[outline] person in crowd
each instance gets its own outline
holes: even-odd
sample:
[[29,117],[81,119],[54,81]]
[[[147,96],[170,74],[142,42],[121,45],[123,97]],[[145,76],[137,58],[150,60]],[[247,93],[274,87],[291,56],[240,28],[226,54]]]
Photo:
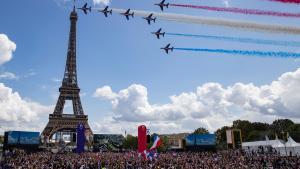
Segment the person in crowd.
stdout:
[[135,152],[111,153],[113,152],[99,153],[93,153],[89,152],[80,154],[71,153],[55,154],[48,152],[40,152],[27,154],[23,151],[19,151],[9,155],[5,159],[1,164],[1,168],[6,169],[300,169],[300,157],[294,156],[281,156],[277,154],[260,154],[253,152],[246,153],[240,150],[223,150],[225,151],[211,152],[182,152],[178,153],[172,152],[160,153],[158,157],[152,160],[144,160]]

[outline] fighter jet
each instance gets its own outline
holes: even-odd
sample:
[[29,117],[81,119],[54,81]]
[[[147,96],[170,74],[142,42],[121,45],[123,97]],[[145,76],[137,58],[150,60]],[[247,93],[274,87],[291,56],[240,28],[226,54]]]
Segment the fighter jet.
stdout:
[[160,39],[160,35],[162,35],[164,38],[165,32],[161,32],[162,30],[162,29],[161,27],[158,31],[154,32],[151,33],[157,36],[157,39]]
[[163,11],[164,7],[168,7],[167,8],[169,7],[169,3],[166,3],[165,5],[165,0],[161,0],[163,1],[158,4],[154,4],[158,6],[159,6],[162,11]]
[[151,21],[153,21],[155,24],[156,18],[157,17],[152,18],[153,14],[152,12],[148,17],[143,17],[143,19],[147,20],[148,24],[151,25]]
[[82,8],[78,8],[76,9],[81,9],[86,15],[88,11],[91,12],[91,7],[87,7],[88,4],[86,2]]
[[134,12],[130,13],[130,9],[129,9],[124,13],[122,13],[120,14],[125,16],[127,20],[129,20],[129,16],[132,16],[133,19],[134,15]]
[[108,17],[108,13],[112,15],[112,9],[110,10],[108,10],[109,6],[106,6],[105,9],[101,10],[98,10],[98,12],[102,12],[105,16],[106,17]]
[[165,51],[168,55],[170,49],[170,51],[173,51],[174,49],[174,47],[170,47],[170,44],[169,44],[165,47],[160,49],[165,50]]

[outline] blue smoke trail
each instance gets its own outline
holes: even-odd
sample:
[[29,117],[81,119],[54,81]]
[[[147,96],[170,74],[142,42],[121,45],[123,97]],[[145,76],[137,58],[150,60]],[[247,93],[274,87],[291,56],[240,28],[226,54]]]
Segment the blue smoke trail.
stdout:
[[300,58],[300,53],[284,52],[281,51],[277,52],[269,51],[265,51],[245,50],[246,51],[240,50],[234,50],[216,49],[209,49],[191,48],[174,48],[174,50],[194,51],[203,52],[220,53],[228,54],[241,55],[251,55],[263,57],[272,57],[289,58]]
[[165,33],[166,35],[181,36],[190,37],[205,38],[209,39],[222,40],[234,42],[249,43],[260,44],[269,45],[282,46],[286,46],[299,47],[300,46],[300,42],[294,41],[283,41],[265,40],[261,39],[243,38],[232,37],[220,36],[202,35],[185,34],[175,33]]

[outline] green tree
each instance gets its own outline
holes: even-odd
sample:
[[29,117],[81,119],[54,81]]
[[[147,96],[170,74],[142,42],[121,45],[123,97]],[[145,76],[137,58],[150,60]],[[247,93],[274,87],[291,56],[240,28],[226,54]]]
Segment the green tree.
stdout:
[[221,149],[225,149],[227,146],[226,134],[226,130],[230,129],[232,127],[227,126],[223,126],[223,127],[217,130],[216,130],[215,134],[216,136],[216,140],[217,146]]
[[264,140],[267,138],[264,136],[268,136],[269,134],[268,130],[265,131],[253,130],[254,131],[250,131],[249,135],[248,133],[247,141],[255,141],[260,140]]
[[243,142],[247,141],[251,141],[264,140],[266,135],[267,136],[271,139],[275,139],[275,133],[277,134],[280,139],[286,139],[286,136],[289,134],[295,141],[300,142],[300,124],[295,124],[292,120],[286,119],[277,119],[279,120],[275,120],[272,124],[263,123],[259,122],[254,122],[252,123],[246,120],[239,120],[233,121],[233,125],[231,127],[227,126],[225,126],[219,129],[215,132],[216,136],[216,141],[219,148],[225,148],[226,146],[226,130],[232,128],[241,129]]
[[272,124],[271,126],[274,131],[278,132],[278,133],[282,131],[286,131],[287,129],[288,128],[293,125],[294,125],[294,122],[288,119],[277,119],[279,120],[275,120]]
[[169,142],[168,137],[164,136],[161,136],[160,138],[162,142],[162,143],[158,148],[158,152],[162,152],[166,151],[169,147]]
[[126,138],[124,139],[123,146],[125,149],[136,150],[137,150],[138,146],[138,140],[137,136],[133,136],[129,134],[128,134]]
[[246,120],[235,120],[237,121],[233,121],[233,125],[232,127],[236,129],[241,129],[242,135],[242,140],[245,141],[249,141],[248,137],[250,132],[253,130],[252,125],[252,123]]
[[257,122],[253,122],[252,125],[252,129],[254,130],[261,131],[265,131],[270,129],[270,125],[266,123]]
[[0,144],[4,144],[4,136],[0,136]]
[[252,124],[251,122],[251,127],[252,129],[249,133],[246,139],[247,141],[251,141],[264,140],[266,139],[266,136],[268,136],[272,138],[273,138],[272,132],[270,130],[270,125],[266,123],[257,122],[253,122]]
[[197,129],[192,133],[195,134],[209,134],[209,131],[205,128],[201,127]]
[[289,134],[289,136],[291,136],[296,142],[300,142],[300,124],[294,124],[290,126],[287,130]]
[[276,120],[272,123],[271,128],[273,132],[277,134],[280,139],[284,139],[285,141],[286,137],[287,132],[291,132],[287,130],[292,127],[294,124],[294,122],[288,119],[279,119],[277,120]]

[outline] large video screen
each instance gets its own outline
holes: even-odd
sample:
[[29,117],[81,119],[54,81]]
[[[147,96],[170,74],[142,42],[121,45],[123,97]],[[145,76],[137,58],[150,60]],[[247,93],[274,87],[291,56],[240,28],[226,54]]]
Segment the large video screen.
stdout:
[[18,144],[19,138],[19,132],[15,131],[10,131],[8,132],[7,133],[7,144]]
[[38,132],[20,132],[20,144],[31,144],[29,145],[39,144],[39,137],[40,133]]
[[215,134],[192,134],[190,135],[185,138],[186,144],[186,146],[211,146],[216,145],[216,138]]
[[124,137],[122,135],[112,134],[94,134],[94,144],[101,144],[112,143],[119,146],[123,144]]
[[14,131],[8,131],[10,132],[6,132],[5,136],[7,137],[7,144],[10,145],[18,144],[23,145],[35,145],[39,144],[39,137],[40,133],[38,132],[32,132]]

